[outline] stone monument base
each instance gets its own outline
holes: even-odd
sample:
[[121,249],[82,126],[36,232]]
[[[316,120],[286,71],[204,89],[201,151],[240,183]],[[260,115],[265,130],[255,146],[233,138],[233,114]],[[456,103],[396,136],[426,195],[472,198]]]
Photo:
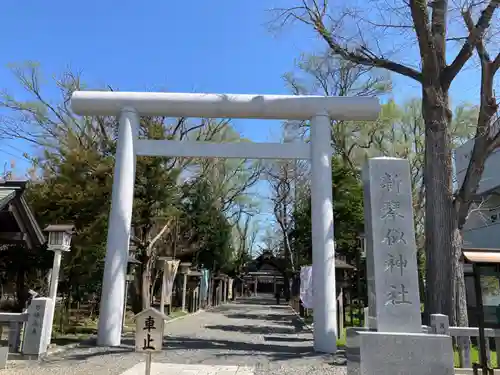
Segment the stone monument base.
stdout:
[[348,375],[454,375],[454,370],[452,342],[451,336],[420,333],[403,333],[371,332],[367,330],[359,329],[348,333],[347,344],[347,365]]

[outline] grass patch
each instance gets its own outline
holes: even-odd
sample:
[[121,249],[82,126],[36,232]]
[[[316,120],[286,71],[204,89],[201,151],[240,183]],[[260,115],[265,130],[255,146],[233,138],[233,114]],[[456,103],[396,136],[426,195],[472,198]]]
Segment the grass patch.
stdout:
[[305,323],[308,325],[311,325],[313,322],[313,316],[311,315],[303,318]]
[[188,315],[188,312],[180,310],[173,310],[169,316],[172,319],[178,318],[183,316]]
[[[471,350],[470,354],[471,358],[471,363],[479,363],[479,351],[477,347],[473,345],[471,345]],[[497,368],[498,364],[497,353],[491,350],[490,355],[490,359],[489,364],[491,368]],[[459,367],[459,354],[457,350],[455,348],[454,353],[454,365],[455,367]]]
[[[60,346],[77,343],[88,340],[97,334],[98,317],[92,318],[86,317],[71,310],[69,314],[61,309],[56,309],[51,343]],[[125,318],[125,324],[123,329],[123,333],[131,333],[135,332],[135,324],[134,315],[131,311],[127,311]],[[168,316],[172,319],[184,316],[189,313],[180,309],[176,309]]]
[[346,336],[345,329],[344,329],[342,334],[340,338],[337,338],[336,343],[337,348],[345,348],[346,344]]
[[[338,348],[342,348],[346,346],[346,332],[345,327],[340,337],[336,341],[336,345]],[[311,325],[313,322],[313,316],[311,315],[308,316],[303,318],[304,321],[307,325]]]

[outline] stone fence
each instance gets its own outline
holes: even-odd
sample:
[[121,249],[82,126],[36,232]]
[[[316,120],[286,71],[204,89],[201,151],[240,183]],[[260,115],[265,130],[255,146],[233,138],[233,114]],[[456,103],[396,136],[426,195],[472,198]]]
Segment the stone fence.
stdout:
[[28,319],[28,313],[0,313],[0,341],[3,337],[4,328],[8,327],[8,346],[9,352],[14,353],[18,353],[20,349],[21,338],[21,334],[24,324]]
[[[476,342],[479,342],[479,328],[475,327],[447,327],[446,324],[440,323],[438,328],[437,324],[433,324],[430,326],[422,326],[423,333],[436,333],[448,335],[453,337],[456,346],[458,350],[459,358],[459,368],[472,368],[471,357],[471,342],[470,338],[476,338]],[[500,329],[493,329],[485,328],[486,345],[486,356],[490,362],[492,348],[494,349],[497,355],[497,362],[500,358]],[[495,345],[491,345],[493,341]],[[499,367],[498,362],[496,367]],[[448,320],[446,316],[446,321]]]
[[16,313],[0,312],[0,340],[3,339],[3,330],[8,327],[8,344],[6,347],[3,340],[0,345],[0,368],[4,368],[8,357],[9,353],[21,353],[26,356],[33,357],[39,357],[46,354],[48,346],[50,342],[51,324],[50,320],[52,319],[51,308],[52,300],[49,298],[34,298],[29,306],[27,311],[22,313]]
[[[431,326],[422,325],[422,333],[428,333],[443,334],[453,337],[454,344],[458,352],[459,358],[459,368],[472,368],[471,353],[471,338],[475,339],[477,344],[479,341],[479,328],[475,327],[459,327],[449,326],[449,321],[447,316],[440,314],[431,314]],[[497,362],[500,362],[500,329],[485,328],[485,336],[487,341],[486,354],[489,362],[491,358],[491,351],[495,350],[497,358]],[[367,308],[365,308],[365,317],[367,316]],[[497,363],[497,367],[500,368],[500,363]],[[364,320],[367,322],[368,318]]]

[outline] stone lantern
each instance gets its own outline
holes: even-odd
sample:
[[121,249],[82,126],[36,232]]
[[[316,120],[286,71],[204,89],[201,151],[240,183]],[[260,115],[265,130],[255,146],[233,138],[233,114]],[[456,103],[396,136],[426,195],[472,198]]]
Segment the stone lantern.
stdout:
[[49,311],[49,323],[47,329],[47,344],[50,343],[51,339],[52,328],[55,311],[58,284],[60,269],[62,254],[62,252],[70,252],[71,240],[75,232],[74,229],[74,225],[70,224],[54,224],[46,227],[44,231],[48,233],[47,249],[54,252],[53,266],[50,275],[49,297],[52,301],[50,310]]
[[48,232],[48,238],[47,249],[54,252],[53,269],[52,267],[50,286],[49,297],[55,301],[59,275],[62,252],[70,252],[71,240],[74,233],[74,226],[69,224],[65,225],[49,225],[43,231]]

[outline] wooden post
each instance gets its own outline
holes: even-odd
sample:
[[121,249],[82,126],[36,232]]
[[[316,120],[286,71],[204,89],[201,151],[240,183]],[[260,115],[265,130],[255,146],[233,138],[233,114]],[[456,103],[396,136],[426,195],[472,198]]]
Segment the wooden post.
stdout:
[[480,274],[479,265],[474,262],[473,267],[474,278],[476,297],[476,305],[478,321],[479,333],[479,352],[480,366],[482,370],[483,375],[488,375],[488,358],[486,354],[486,348],[487,344],[485,336],[484,325],[484,311],[482,297],[482,290],[480,280]]

